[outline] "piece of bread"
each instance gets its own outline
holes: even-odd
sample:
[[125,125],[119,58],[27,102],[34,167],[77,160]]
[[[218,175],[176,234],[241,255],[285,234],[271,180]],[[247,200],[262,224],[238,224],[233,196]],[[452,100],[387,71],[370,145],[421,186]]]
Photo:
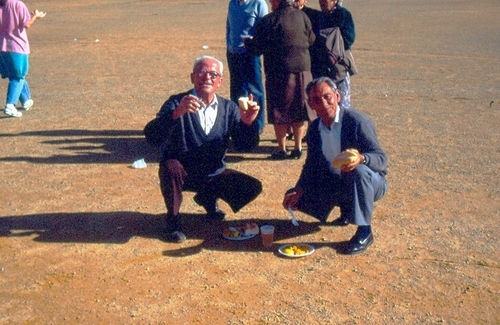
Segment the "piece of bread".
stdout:
[[257,235],[259,232],[259,228],[257,224],[255,223],[246,223],[243,227],[243,228],[245,235]]
[[358,156],[357,151],[349,149],[346,149],[348,150],[342,152],[336,156],[332,164],[334,168],[340,168],[341,166],[348,165],[354,162],[358,159]]
[[248,106],[249,98],[247,97],[240,97],[238,100],[238,104],[241,109],[246,111],[247,109],[248,111]]

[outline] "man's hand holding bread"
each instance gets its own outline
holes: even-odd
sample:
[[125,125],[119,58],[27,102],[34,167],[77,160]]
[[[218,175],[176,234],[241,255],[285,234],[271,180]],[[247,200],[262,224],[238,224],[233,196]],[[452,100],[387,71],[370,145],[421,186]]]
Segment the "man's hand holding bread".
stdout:
[[347,149],[336,156],[331,165],[335,168],[340,168],[342,172],[349,172],[353,170],[358,165],[365,161],[365,157],[359,153],[357,149]]
[[240,109],[241,119],[245,124],[250,125],[251,125],[256,118],[260,109],[260,107],[257,102],[256,103],[253,99],[253,95],[251,94],[250,93],[248,97],[240,97],[238,100],[238,105]]

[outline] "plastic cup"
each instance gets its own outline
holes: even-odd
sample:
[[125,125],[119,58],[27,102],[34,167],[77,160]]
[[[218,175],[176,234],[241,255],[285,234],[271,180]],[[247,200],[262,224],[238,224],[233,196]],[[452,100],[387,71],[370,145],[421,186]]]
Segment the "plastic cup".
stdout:
[[274,226],[268,225],[264,225],[260,227],[262,242],[263,246],[268,249],[271,248],[272,248],[273,243],[274,231],[275,230]]

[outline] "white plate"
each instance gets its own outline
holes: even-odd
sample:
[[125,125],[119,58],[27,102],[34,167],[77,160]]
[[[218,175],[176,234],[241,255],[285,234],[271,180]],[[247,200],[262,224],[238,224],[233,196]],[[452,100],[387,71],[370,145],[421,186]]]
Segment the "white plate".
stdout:
[[239,241],[240,241],[249,239],[255,237],[255,234],[247,235],[242,235],[239,237],[233,237],[225,236],[223,233],[222,237],[228,240]]
[[[278,252],[283,255],[289,257],[296,258],[300,257],[304,257],[312,254],[315,250],[314,246],[307,244],[284,244],[278,248]],[[284,252],[284,249],[291,246],[295,246],[293,245],[299,246],[303,246],[307,247],[309,251],[307,253],[298,255],[291,255]]]
[[226,236],[224,233],[222,234],[223,238],[228,239],[226,240],[240,241],[249,239],[255,237],[256,234],[245,235],[243,231],[239,229],[241,229],[241,227],[229,227],[239,231],[240,235],[239,237]]

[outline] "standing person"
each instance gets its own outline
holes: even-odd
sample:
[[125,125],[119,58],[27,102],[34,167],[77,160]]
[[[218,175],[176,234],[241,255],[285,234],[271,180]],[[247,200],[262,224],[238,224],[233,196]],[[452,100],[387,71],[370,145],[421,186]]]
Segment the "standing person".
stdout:
[[[322,11],[314,9],[307,6],[308,0],[295,0],[294,7],[303,11],[307,15],[311,22],[313,30],[313,33],[317,28],[317,26],[322,15]],[[307,104],[307,109],[310,122],[311,121],[317,118],[316,113],[310,109],[310,108]],[[293,140],[293,134],[290,130],[287,136],[287,140]],[[313,62],[311,62],[311,69],[312,71]],[[310,51],[314,48],[312,47],[308,50]],[[310,52],[311,58],[313,53]],[[314,79],[314,74],[313,77]]]
[[265,83],[268,112],[268,123],[273,124],[278,145],[277,151],[269,157],[274,160],[287,159],[286,142],[286,136],[289,126],[292,126],[294,137],[294,148],[289,157],[298,160],[302,154],[302,141],[306,131],[306,122],[308,118],[306,103],[305,87],[312,78],[311,71],[311,61],[308,48],[313,44],[315,38],[311,23],[307,15],[293,7],[294,0],[270,0],[273,12],[267,15],[256,25],[254,37],[246,42],[247,47],[254,53],[264,55],[264,69],[266,77]]
[[46,13],[35,9],[31,14],[25,4],[19,0],[0,0],[0,73],[3,78],[9,78],[6,100],[6,105],[3,112],[8,116],[19,117],[23,114],[16,109],[16,104],[20,101],[24,110],[32,108],[33,102],[28,84],[25,78],[29,69],[29,58],[30,48],[27,35],[27,29],[32,26],[36,19],[45,17]]
[[259,106],[254,102],[249,103],[248,110],[239,109],[235,103],[216,94],[222,82],[223,65],[221,61],[209,56],[203,56],[195,60],[191,77],[194,88],[186,92],[171,96],[163,105],[157,115],[158,124],[164,125],[165,139],[161,147],[162,154],[159,169],[160,186],[167,210],[166,220],[167,224],[165,231],[168,240],[181,243],[187,238],[183,232],[179,213],[183,198],[182,191],[192,191],[197,193],[194,198],[195,202],[205,208],[207,220],[222,221],[226,214],[217,206],[217,198],[223,198],[235,213],[258,196],[263,189],[260,181],[246,174],[226,168],[224,160],[231,138],[238,149],[247,150],[258,145],[259,137],[257,124],[253,123],[258,114]]
[[327,76],[336,82],[337,87],[341,94],[341,99],[340,106],[347,108],[351,107],[350,72],[346,67],[342,67],[343,71],[337,71],[330,61],[326,52],[325,39],[320,36],[322,30],[326,30],[337,26],[343,39],[344,50],[350,50],[355,40],[355,25],[351,14],[348,10],[341,6],[341,1],[335,0],[318,0],[323,14],[319,20],[314,33],[318,36],[316,41],[311,50],[312,61],[313,63],[312,69],[313,77],[316,78],[323,76]]
[[268,7],[265,0],[230,0],[228,10],[226,25],[226,39],[227,51],[226,55],[230,74],[230,96],[233,101],[237,103],[240,97],[247,97],[251,94],[260,107],[259,114],[256,121],[259,128],[259,133],[262,133],[265,123],[264,88],[262,78],[262,65],[260,56],[248,52],[244,45],[244,39],[253,36],[255,24],[259,22],[268,12]]
[[[295,187],[286,192],[283,202],[283,207],[301,211],[319,219],[322,223],[326,221],[332,209],[336,206],[340,207],[340,217],[333,221],[333,225],[346,226],[350,223],[358,226],[356,233],[347,244],[342,252],[346,254],[354,254],[364,252],[374,241],[371,226],[374,207],[374,202],[382,198],[387,190],[387,158],[379,143],[374,125],[367,116],[352,108],[346,109],[338,105],[340,101],[340,94],[333,80],[327,77],[321,77],[310,83],[307,88],[309,106],[316,111],[318,117],[309,127],[307,136],[308,142],[308,154],[300,176]],[[348,154],[350,160],[337,163],[338,158]]]

